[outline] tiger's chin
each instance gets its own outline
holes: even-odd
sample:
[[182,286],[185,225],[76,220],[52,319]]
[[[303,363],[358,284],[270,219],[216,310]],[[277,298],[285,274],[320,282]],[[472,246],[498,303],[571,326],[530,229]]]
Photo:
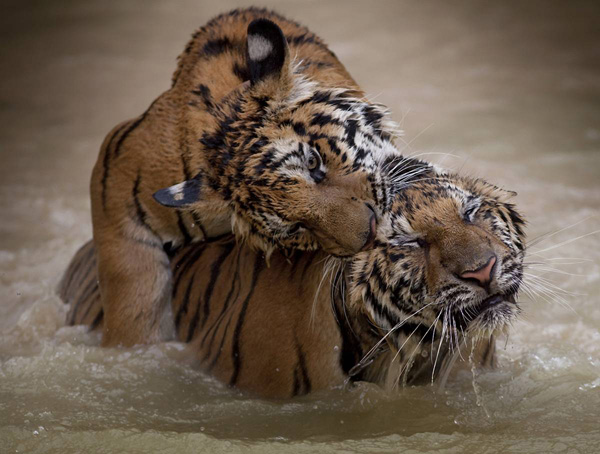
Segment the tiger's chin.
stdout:
[[470,337],[487,337],[505,332],[512,322],[517,318],[521,311],[520,307],[516,301],[516,293],[508,294],[495,294],[488,297],[475,306],[467,310],[465,315],[467,328],[467,332]]

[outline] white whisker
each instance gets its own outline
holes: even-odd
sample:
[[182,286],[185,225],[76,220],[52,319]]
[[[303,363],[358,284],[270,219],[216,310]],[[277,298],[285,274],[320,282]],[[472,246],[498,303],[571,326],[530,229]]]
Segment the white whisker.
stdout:
[[550,247],[546,248],[542,250],[534,251],[530,252],[533,254],[538,254],[564,246],[573,242],[581,239],[595,234],[600,233],[600,229],[571,239]]
[[556,235],[564,231],[574,227],[590,219],[592,217],[590,216],[574,223],[561,229],[551,232],[544,233],[537,237],[531,240],[527,244],[527,249],[531,248],[531,247]]
[[434,301],[427,304],[407,317],[403,320],[398,323],[393,327],[371,348],[363,357],[349,372],[350,376],[354,375],[364,368],[373,355],[380,346],[391,334],[404,325],[407,321],[421,312],[428,307],[437,302]]

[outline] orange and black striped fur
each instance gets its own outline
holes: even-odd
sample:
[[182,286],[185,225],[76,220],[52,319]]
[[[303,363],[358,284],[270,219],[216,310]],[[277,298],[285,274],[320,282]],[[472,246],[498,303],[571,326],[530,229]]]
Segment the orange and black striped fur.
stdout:
[[141,116],[116,126],[104,140],[91,180],[92,217],[104,318],[104,345],[128,345],[168,338],[172,333],[172,321],[164,316],[173,284],[164,245],[175,247],[231,232],[251,246],[270,254],[276,247],[287,251],[321,249],[338,256],[349,256],[372,244],[377,217],[390,201],[380,163],[399,153],[393,145],[392,126],[383,107],[369,102],[336,57],[319,38],[304,27],[269,11],[251,8],[233,11],[216,18],[197,31],[182,53],[170,89],[158,97]]
[[[288,397],[339,385],[348,380],[366,380],[391,386],[445,377],[461,349],[467,359],[473,344],[478,360],[488,365],[494,361],[494,334],[505,329],[520,311],[516,299],[521,284],[524,254],[523,219],[508,200],[511,194],[483,181],[435,172],[423,164],[424,172],[409,186],[399,186],[391,208],[380,220],[374,248],[345,261],[320,252],[296,252],[288,257],[276,250],[268,267],[262,254],[236,242],[231,236],[182,248],[170,258],[174,281],[172,312],[179,340],[187,343],[199,366],[226,384],[266,397]],[[71,305],[67,323],[101,326],[103,313],[99,302],[93,243],[89,242],[75,256],[61,283],[60,296]],[[415,160],[410,166],[422,166]]]

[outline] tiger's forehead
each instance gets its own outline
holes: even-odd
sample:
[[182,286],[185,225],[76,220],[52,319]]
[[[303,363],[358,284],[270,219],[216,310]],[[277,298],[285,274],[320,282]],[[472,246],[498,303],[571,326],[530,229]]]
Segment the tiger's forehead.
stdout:
[[395,198],[389,216],[392,229],[397,232],[412,233],[426,225],[436,224],[440,225],[455,220],[460,214],[464,207],[479,200],[465,186],[463,180],[441,177],[428,181],[415,183],[400,191]]
[[295,153],[298,142],[302,141],[313,146],[319,141],[321,153],[335,159],[339,158],[340,164],[353,165],[368,165],[389,155],[400,155],[392,141],[393,136],[402,134],[396,124],[390,119],[387,111],[384,107],[353,96],[349,90],[316,88],[311,84],[312,90],[306,90],[301,97],[296,97],[292,102],[269,111],[273,118],[264,124],[261,133],[270,138],[274,145],[273,152],[277,154],[276,158],[281,158],[281,154]]

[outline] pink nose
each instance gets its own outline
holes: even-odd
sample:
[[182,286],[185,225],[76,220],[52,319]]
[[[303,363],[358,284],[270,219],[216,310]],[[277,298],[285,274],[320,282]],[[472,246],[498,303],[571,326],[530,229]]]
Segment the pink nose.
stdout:
[[493,267],[496,262],[496,257],[492,256],[485,265],[478,269],[471,271],[464,272],[459,276],[464,279],[475,279],[483,286],[489,283],[491,279],[491,272]]

